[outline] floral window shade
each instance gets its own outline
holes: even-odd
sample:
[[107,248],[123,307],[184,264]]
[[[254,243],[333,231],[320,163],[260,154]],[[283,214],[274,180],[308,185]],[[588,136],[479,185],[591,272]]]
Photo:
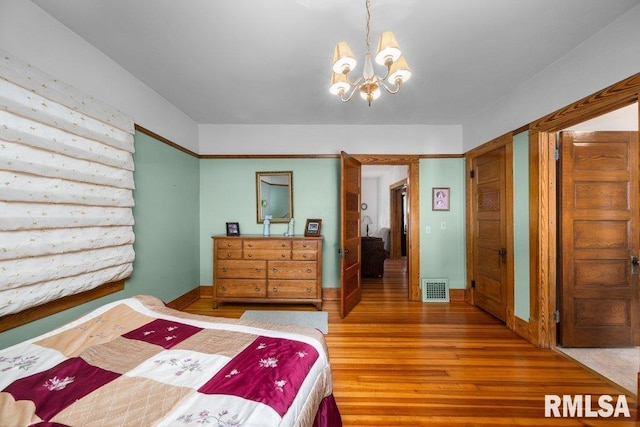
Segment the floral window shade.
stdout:
[[134,256],[133,212],[133,141],[134,125],[131,118],[28,65],[0,49],[0,316],[15,313],[66,296],[86,291],[107,283],[127,278],[131,275]]

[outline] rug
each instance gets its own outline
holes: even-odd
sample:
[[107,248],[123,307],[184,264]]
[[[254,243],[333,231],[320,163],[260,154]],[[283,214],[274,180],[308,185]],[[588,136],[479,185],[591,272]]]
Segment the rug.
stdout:
[[323,311],[283,311],[261,310],[246,310],[239,319],[271,323],[284,324],[311,327],[319,330],[324,334],[328,334],[328,313]]

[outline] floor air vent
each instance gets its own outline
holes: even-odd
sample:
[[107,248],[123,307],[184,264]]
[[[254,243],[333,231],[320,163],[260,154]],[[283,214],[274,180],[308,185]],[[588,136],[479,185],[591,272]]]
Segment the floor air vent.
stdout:
[[424,278],[421,280],[422,296],[422,302],[450,302],[448,278]]

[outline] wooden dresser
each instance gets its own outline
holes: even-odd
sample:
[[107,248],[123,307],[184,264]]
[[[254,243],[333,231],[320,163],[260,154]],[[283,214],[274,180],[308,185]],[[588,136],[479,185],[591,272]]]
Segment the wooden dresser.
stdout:
[[266,237],[258,235],[234,236],[213,236],[213,309],[217,308],[220,302],[312,303],[319,311],[322,307],[322,237],[304,237],[300,236],[288,237]]

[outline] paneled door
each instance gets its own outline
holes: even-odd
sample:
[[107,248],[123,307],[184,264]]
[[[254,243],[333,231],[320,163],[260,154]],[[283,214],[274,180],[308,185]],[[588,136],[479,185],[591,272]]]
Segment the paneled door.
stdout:
[[506,150],[504,146],[474,158],[472,162],[473,179],[471,180],[472,190],[472,205],[474,222],[473,231],[473,281],[475,285],[473,296],[474,304],[501,320],[506,322],[507,314],[507,282],[506,181]]
[[566,347],[609,347],[638,345],[638,178],[638,143],[637,132],[561,132],[560,137],[560,180],[561,184],[560,215],[560,264],[561,269],[559,289],[560,307],[560,322],[559,333],[561,344]]
[[341,317],[344,318],[361,300],[361,211],[360,197],[361,187],[361,163],[343,151],[341,157],[341,285]]

